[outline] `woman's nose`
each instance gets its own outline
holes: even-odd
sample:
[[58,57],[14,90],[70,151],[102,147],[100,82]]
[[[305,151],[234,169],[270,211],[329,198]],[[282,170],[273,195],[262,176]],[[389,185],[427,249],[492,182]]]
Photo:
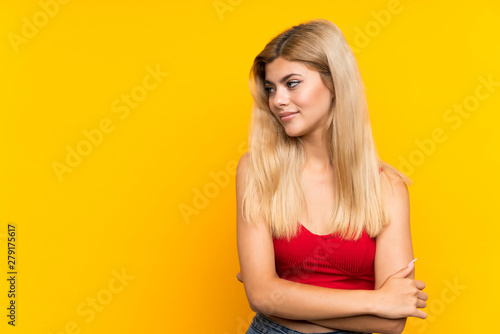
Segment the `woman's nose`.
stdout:
[[274,99],[273,102],[277,108],[278,107],[283,105],[287,105],[289,100],[288,91],[283,87],[278,87],[274,95]]

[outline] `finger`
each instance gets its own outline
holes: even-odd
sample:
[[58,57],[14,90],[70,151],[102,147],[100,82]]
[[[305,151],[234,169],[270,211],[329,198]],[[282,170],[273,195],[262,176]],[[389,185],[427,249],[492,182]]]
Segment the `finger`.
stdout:
[[414,313],[414,317],[420,318],[422,319],[426,319],[427,317],[427,313],[424,312],[420,310],[416,310],[415,315]]
[[422,300],[418,300],[417,303],[417,308],[425,308],[427,305],[426,301]]
[[428,300],[428,294],[422,291],[419,291],[417,295],[420,300]]
[[401,269],[395,273],[391,275],[391,277],[395,277],[404,278],[408,276],[412,271],[414,267],[412,266],[410,267],[405,267]]
[[243,283],[242,279],[241,274],[239,271],[236,276],[239,281]]
[[416,287],[421,290],[425,288],[425,286],[426,286],[424,282],[419,280],[415,280]]
[[414,263],[417,259],[416,257],[415,259],[411,261],[408,265],[408,267],[410,267],[414,268]]

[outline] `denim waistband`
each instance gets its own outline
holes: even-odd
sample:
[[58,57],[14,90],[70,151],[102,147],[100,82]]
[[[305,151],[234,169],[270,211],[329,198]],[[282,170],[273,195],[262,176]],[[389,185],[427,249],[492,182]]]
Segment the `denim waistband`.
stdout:
[[[285,326],[270,319],[266,317],[259,313],[256,314],[252,321],[250,326],[256,331],[262,334],[271,334],[275,333],[284,334],[314,334],[312,333],[306,333],[295,330]],[[371,333],[364,332],[346,331],[343,330],[339,331],[335,331],[320,333],[318,334],[373,334]]]

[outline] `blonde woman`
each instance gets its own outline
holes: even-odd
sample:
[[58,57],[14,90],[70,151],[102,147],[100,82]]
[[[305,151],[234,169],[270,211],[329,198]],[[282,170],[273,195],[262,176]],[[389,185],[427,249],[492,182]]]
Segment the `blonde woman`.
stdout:
[[426,318],[426,313],[419,309],[426,307],[427,294],[423,291],[425,283],[415,279],[409,215],[408,177],[379,158],[372,135],[364,87],[355,58],[340,30],[331,21],[316,19],[292,27],[272,39],[255,59],[250,72],[250,89],[254,100],[248,150],[238,162],[236,181],[237,205],[237,244],[241,273],[236,276],[242,281],[250,307],[256,314],[247,333],[402,333],[407,317]]

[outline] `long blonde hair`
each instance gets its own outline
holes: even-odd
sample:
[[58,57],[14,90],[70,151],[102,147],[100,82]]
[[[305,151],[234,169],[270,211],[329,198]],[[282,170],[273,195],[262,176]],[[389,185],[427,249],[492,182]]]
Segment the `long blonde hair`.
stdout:
[[299,229],[299,217],[301,212],[309,214],[300,175],[306,160],[302,137],[289,137],[270,109],[268,97],[264,87],[265,65],[280,57],[289,61],[300,62],[319,73],[322,81],[334,96],[328,118],[324,128],[329,156],[334,172],[335,199],[329,222],[329,231],[340,234],[344,239],[358,239],[364,229],[370,237],[375,237],[390,222],[382,202],[379,168],[381,167],[394,173],[411,185],[412,181],[403,173],[380,159],[372,136],[364,85],[355,58],[340,29],[331,22],[323,19],[316,19],[293,26],[274,37],[255,58],[250,72],[249,85],[253,100],[249,139],[249,164],[242,206],[245,219],[250,222],[262,216],[274,237],[291,239]]

